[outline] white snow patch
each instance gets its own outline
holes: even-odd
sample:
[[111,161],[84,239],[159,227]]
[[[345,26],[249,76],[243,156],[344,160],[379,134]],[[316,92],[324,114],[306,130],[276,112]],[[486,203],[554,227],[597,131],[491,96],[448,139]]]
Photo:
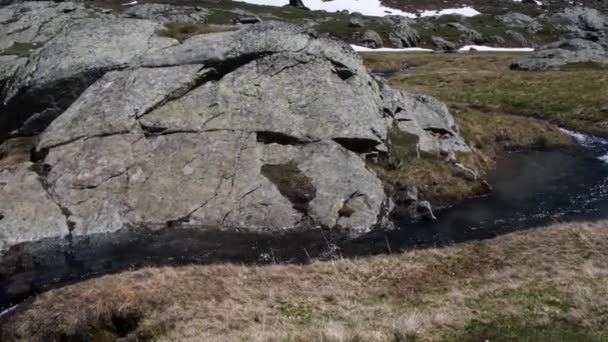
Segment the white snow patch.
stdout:
[[459,49],[459,51],[468,51],[475,50],[473,51],[494,52],[530,52],[534,51],[534,48],[504,48],[494,47],[475,45],[468,45]]
[[[358,12],[364,15],[373,16],[399,15],[414,18],[418,16],[416,13],[405,12],[398,9],[390,8],[382,5],[380,0],[335,0],[331,1],[315,0],[303,0],[304,5],[313,10],[324,10],[330,12],[336,12],[346,10],[353,12]],[[469,17],[477,15],[481,13],[471,7],[464,7],[460,8],[451,8],[438,11],[425,11],[418,14],[424,17],[433,16],[437,16],[449,14],[457,14]],[[259,5],[278,6],[284,6],[289,3],[287,0],[235,0],[237,1],[250,3]]]
[[432,49],[418,48],[417,47],[411,48],[378,48],[376,49],[364,47],[356,45],[351,45],[351,46],[355,51],[360,52],[430,52],[434,51]]
[[122,4],[122,6],[130,6],[138,4],[138,1],[133,1],[131,2]]

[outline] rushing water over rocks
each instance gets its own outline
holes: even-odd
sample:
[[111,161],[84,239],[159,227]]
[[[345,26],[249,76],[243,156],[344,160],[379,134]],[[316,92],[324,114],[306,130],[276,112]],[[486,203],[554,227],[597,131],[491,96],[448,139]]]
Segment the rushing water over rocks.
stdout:
[[580,145],[566,148],[537,150],[531,149],[506,152],[499,157],[497,171],[488,179],[495,190],[487,196],[470,199],[453,207],[437,211],[437,221],[416,223],[399,222],[396,230],[388,232],[375,232],[354,240],[349,240],[342,236],[333,236],[321,230],[270,236],[263,234],[217,231],[202,231],[197,229],[123,230],[115,233],[75,238],[68,247],[66,240],[58,239],[22,247],[14,256],[20,258],[19,269],[12,270],[12,277],[0,279],[0,307],[7,308],[30,295],[57,285],[97,275],[152,265],[176,265],[194,263],[232,262],[261,264],[280,262],[305,263],[313,259],[325,259],[341,255],[345,257],[394,252],[423,247],[444,245],[456,242],[488,238],[514,231],[562,221],[602,219],[608,217],[608,164],[604,161],[608,152],[608,141],[601,138],[568,131]]

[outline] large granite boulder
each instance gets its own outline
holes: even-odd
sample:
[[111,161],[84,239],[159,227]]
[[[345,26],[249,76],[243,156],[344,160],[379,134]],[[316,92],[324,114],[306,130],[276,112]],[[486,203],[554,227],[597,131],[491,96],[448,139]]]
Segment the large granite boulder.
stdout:
[[[45,68],[26,67],[12,81],[10,90],[26,83],[29,91],[59,79],[67,79],[95,70],[100,76],[82,88],[68,108],[45,129],[37,144],[42,188],[62,212],[70,230],[61,234],[84,235],[141,227],[165,227],[176,223],[191,226],[260,230],[285,230],[315,227],[343,229],[351,235],[363,234],[380,225],[389,201],[381,182],[365,165],[365,156],[377,156],[387,151],[387,130],[394,125],[417,136],[421,150],[437,154],[450,150],[468,151],[446,107],[433,98],[405,94],[392,90],[386,83],[369,75],[357,54],[346,44],[325,38],[317,38],[303,29],[283,23],[266,23],[244,28],[239,31],[198,35],[178,45],[168,44],[154,47],[155,36],[144,40],[127,52],[112,52],[122,39],[112,27],[113,21],[105,21],[105,39],[95,39],[98,53],[86,58],[77,58],[80,46],[63,42],[101,23],[88,18],[72,25],[43,48],[28,64]],[[131,35],[145,36],[156,26],[143,20],[121,19],[122,25],[132,25]],[[41,226],[36,215],[24,215],[21,219],[32,227]],[[346,206],[352,209],[347,217],[341,209]]]
[[570,7],[561,12],[550,17],[550,20],[555,27],[564,31],[572,32],[589,31],[596,32],[606,30],[608,29],[608,16],[593,8],[579,7]]
[[608,63],[608,53],[604,47],[598,43],[578,38],[576,39],[565,40],[543,46],[537,51],[525,57],[516,60],[511,66],[512,69],[522,70],[537,71],[560,67],[568,64],[592,62],[599,63]]

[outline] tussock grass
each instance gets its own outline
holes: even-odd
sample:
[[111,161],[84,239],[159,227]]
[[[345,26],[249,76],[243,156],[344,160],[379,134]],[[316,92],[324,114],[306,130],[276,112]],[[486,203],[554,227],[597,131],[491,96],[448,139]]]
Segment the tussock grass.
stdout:
[[565,224],[507,235],[491,240],[465,243],[442,249],[417,250],[408,253],[315,263],[308,265],[279,265],[259,267],[247,267],[235,265],[189,266],[174,268],[151,268],[98,278],[45,293],[23,308],[2,325],[3,341],[22,340],[50,340],[57,336],[116,334],[116,329],[107,328],[113,317],[137,317],[137,323],[125,336],[142,336],[157,341],[336,341],[478,341],[487,338],[493,341],[528,341],[549,340],[558,335],[579,337],[584,341],[606,341],[608,314],[608,222]]

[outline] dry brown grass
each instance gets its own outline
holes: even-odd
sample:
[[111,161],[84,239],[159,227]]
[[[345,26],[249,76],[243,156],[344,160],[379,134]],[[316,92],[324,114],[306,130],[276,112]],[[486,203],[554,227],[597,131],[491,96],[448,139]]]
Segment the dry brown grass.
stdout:
[[10,139],[0,144],[0,169],[12,166],[21,163],[30,161],[31,155],[31,151],[34,147],[35,138],[29,137],[21,137],[17,138]]
[[115,338],[112,323],[117,318],[136,317],[136,323],[124,335],[160,341],[402,341],[414,338],[424,341],[465,340],[472,322],[497,322],[515,320],[533,324],[548,324],[566,321],[593,332],[605,333],[608,310],[608,221],[592,224],[566,224],[507,235],[493,240],[466,243],[447,248],[414,251],[403,254],[314,263],[309,265],[280,265],[261,267],[226,265],[146,269],[101,277],[45,293],[23,307],[2,326],[5,340],[50,341],[58,337],[80,334],[89,338]]

